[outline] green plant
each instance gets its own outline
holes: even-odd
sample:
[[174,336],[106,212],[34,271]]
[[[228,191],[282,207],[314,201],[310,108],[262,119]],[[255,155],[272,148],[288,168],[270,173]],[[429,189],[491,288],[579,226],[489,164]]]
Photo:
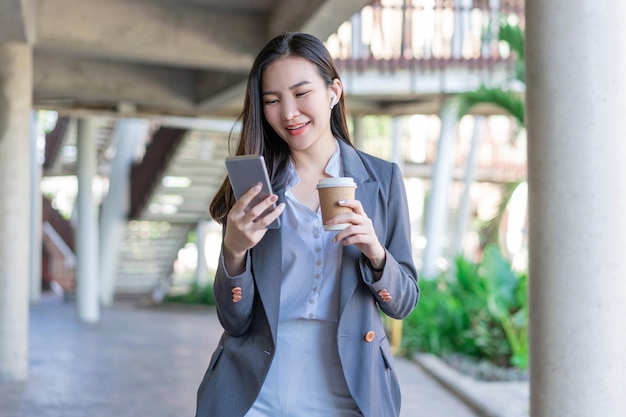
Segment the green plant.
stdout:
[[420,301],[416,310],[403,321],[403,329],[402,345],[404,350],[409,353],[420,351],[425,351],[437,354],[454,350],[454,344],[450,337],[455,331],[455,324],[452,318],[454,311],[458,311],[460,307],[455,299],[449,296],[449,292],[446,287],[446,283],[439,279],[434,280],[427,280],[420,282]]
[[194,304],[215,305],[215,299],[212,284],[202,285],[194,282],[190,287],[189,291],[182,294],[175,294],[177,295],[167,294],[164,298],[164,302],[170,302],[188,304]]
[[481,263],[474,263],[459,255],[455,260],[454,267],[434,280],[424,280],[420,282],[421,299],[415,311],[404,320],[403,347],[408,354],[418,351],[424,351],[440,355],[456,353],[480,359],[486,359],[495,364],[508,366],[512,365],[520,369],[526,369],[528,362],[528,344],[526,288],[526,275],[518,276],[513,272],[509,263],[501,254],[496,246],[490,245],[485,249]]
[[459,94],[459,106],[458,115],[459,119],[466,114],[468,114],[473,107],[479,104],[491,104],[505,111],[515,118],[522,127],[525,123],[524,112],[525,114],[524,103],[521,94],[513,91],[508,91],[498,87],[494,88],[482,85],[476,90]]
[[450,282],[451,296],[457,299],[462,307],[463,327],[458,331],[462,337],[460,346],[461,352],[473,357],[484,358],[500,364],[505,361],[508,352],[506,340],[504,340],[502,331],[490,313],[488,307],[491,287],[481,273],[482,271],[481,264],[474,263],[458,255],[455,259],[454,268],[449,271],[447,280]]
[[[458,115],[459,119],[470,112],[473,107],[479,104],[491,104],[510,114],[516,119],[520,126],[525,126],[525,109],[523,95],[510,89],[505,86],[497,87],[488,87],[482,84],[476,91],[470,91],[459,94],[459,104]],[[524,42],[524,34],[522,29],[505,21],[500,24],[499,31],[499,40],[506,43],[514,54],[515,60],[515,69],[513,78],[520,83],[525,83]]]
[[506,336],[511,353],[511,364],[525,370],[528,363],[527,291],[527,283],[525,274],[519,277],[512,271],[510,263],[504,258],[495,246],[488,246],[485,251],[482,264],[482,274],[487,286],[487,307],[490,314],[500,325]]

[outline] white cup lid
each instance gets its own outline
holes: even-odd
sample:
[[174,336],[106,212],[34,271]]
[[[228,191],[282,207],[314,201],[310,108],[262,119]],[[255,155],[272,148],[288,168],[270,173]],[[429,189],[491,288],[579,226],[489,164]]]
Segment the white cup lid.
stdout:
[[318,183],[317,188],[344,187],[355,187],[356,189],[356,184],[352,178],[348,177],[338,177],[334,178],[321,178]]

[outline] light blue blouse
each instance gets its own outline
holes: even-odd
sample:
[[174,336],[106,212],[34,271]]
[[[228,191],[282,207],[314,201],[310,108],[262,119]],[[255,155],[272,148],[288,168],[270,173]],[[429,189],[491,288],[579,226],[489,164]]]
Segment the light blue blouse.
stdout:
[[[299,319],[310,319],[337,322],[339,315],[340,273],[343,244],[331,242],[338,231],[324,231],[320,208],[316,212],[296,199],[291,190],[300,180],[291,162],[289,166],[290,176],[285,191],[286,206],[281,218],[282,258],[282,279],[279,314],[279,321]],[[338,145],[326,166],[325,173],[333,177],[341,176],[343,171]]]

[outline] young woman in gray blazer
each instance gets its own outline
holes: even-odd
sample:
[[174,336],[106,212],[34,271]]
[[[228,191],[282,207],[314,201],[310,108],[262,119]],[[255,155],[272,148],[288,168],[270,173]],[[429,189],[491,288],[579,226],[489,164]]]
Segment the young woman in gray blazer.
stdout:
[[[218,316],[224,330],[198,391],[196,417],[322,417],[398,417],[400,408],[400,391],[380,312],[397,319],[405,318],[416,306],[419,296],[416,271],[412,260],[410,222],[403,178],[398,166],[356,150],[351,143],[346,121],[342,82],[330,55],[320,39],[301,33],[285,33],[271,40],[258,55],[249,74],[237,155],[263,154],[275,193],[251,209],[247,206],[260,189],[253,187],[236,202],[227,178],[211,203],[211,216],[223,225],[223,243],[214,285]],[[325,222],[331,224],[349,223],[348,227],[339,231],[324,231],[316,186],[320,177],[352,177],[357,185],[355,199],[339,202],[352,210]],[[280,215],[282,226],[278,229],[266,228]],[[264,217],[258,217],[275,203],[276,207]]]

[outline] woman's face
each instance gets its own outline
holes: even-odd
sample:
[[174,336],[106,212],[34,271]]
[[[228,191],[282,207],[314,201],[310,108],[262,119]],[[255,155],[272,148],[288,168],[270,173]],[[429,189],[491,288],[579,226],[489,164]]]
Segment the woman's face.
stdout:
[[330,107],[333,91],[337,96],[335,102],[339,99],[341,92],[341,83],[336,79],[331,87],[327,86],[318,72],[317,67],[306,59],[294,57],[280,58],[265,68],[262,74],[262,94],[264,115],[267,121],[276,132],[287,144],[292,152],[304,151],[321,146],[332,146],[334,139],[330,126]]

